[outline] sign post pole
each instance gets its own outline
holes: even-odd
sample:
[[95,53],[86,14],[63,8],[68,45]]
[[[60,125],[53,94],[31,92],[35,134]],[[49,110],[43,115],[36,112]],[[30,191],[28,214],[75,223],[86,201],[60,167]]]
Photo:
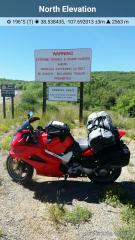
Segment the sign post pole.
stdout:
[[47,85],[46,87],[46,82],[43,82],[43,112],[42,110],[43,114],[46,113],[46,99],[47,99],[46,95],[47,91],[46,92]]
[[82,123],[83,119],[83,85],[84,87],[83,82],[80,82],[80,101],[79,114],[79,122]]
[[3,117],[6,118],[6,106],[5,97],[3,97]]
[[12,118],[14,118],[14,97],[11,97],[11,106],[12,114]]

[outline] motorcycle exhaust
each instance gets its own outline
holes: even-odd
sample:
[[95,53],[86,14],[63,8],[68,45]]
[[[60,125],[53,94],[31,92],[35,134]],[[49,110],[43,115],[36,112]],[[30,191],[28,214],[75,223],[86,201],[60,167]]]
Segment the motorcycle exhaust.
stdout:
[[88,175],[93,173],[94,171],[94,169],[85,168],[81,167],[81,172]]
[[68,173],[71,175],[74,174],[80,176],[78,175],[83,174],[88,175],[93,173],[94,171],[94,169],[85,168],[79,165],[80,166],[76,165],[78,166],[73,166],[68,169]]

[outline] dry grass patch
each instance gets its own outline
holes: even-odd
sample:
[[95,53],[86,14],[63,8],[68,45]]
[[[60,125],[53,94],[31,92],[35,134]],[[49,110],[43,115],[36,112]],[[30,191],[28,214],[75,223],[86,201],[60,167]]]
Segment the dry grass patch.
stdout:
[[1,143],[1,147],[3,151],[4,150],[8,151],[10,147],[10,143],[12,138],[12,135],[10,134],[6,136],[2,139]]
[[86,207],[78,206],[80,205],[73,206],[72,210],[70,210],[62,205],[58,204],[50,204],[48,210],[49,208],[50,218],[55,224],[59,224],[63,222],[64,223],[70,223],[74,225],[83,223],[89,221],[90,217],[91,219],[92,214]]
[[103,200],[104,202],[113,207],[120,207],[122,205],[123,201],[124,200],[126,196],[126,192],[125,189],[124,189],[119,186],[115,185],[116,186],[108,186],[105,190]]
[[3,231],[1,227],[0,228],[0,240],[3,235]]
[[118,237],[118,240],[135,240],[135,205],[131,204],[126,204],[128,205],[122,206],[121,213],[121,217],[122,223],[120,227],[118,229],[117,227],[116,233]]

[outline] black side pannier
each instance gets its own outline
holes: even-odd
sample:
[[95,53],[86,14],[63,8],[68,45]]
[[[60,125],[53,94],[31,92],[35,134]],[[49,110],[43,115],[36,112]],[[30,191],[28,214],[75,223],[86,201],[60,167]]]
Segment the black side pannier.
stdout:
[[119,143],[117,142],[118,143],[114,145],[102,150],[102,151],[97,154],[97,156],[101,165],[105,166],[104,165],[108,164],[114,167],[123,167],[129,164],[130,157],[130,153],[129,149],[126,144],[123,143],[123,141],[119,141]]
[[64,122],[55,121],[51,121],[45,128],[46,131],[50,137],[58,136],[62,138],[66,136],[70,133],[70,130],[67,124],[62,123]]

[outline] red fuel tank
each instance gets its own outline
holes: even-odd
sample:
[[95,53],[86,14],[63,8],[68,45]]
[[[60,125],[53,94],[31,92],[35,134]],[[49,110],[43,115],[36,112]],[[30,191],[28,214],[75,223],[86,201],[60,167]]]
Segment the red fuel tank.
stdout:
[[74,140],[71,134],[68,135],[64,137],[66,138],[63,139],[57,136],[56,136],[51,139],[47,141],[47,145],[46,146],[48,150],[57,154],[63,153],[64,152],[68,150],[68,148],[69,148],[73,145],[74,141]]
[[47,133],[45,132],[41,132],[38,137],[38,143],[39,143],[46,146],[47,142]]

